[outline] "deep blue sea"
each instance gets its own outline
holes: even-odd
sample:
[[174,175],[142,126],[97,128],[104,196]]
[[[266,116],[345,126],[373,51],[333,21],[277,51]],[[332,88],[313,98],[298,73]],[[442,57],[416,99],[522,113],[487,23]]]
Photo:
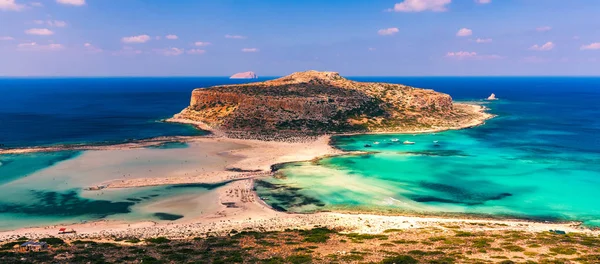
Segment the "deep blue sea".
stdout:
[[245,80],[233,80],[215,77],[215,78],[54,78],[47,79],[33,78],[22,78],[0,79],[0,143],[5,147],[17,147],[80,143],[113,143],[133,139],[142,139],[162,136],[185,135],[196,135],[202,133],[189,125],[167,124],[160,121],[180,111],[189,104],[191,92],[194,88],[225,84],[249,82]]
[[[267,184],[257,187],[259,193],[275,208],[290,211],[309,211],[353,208],[414,211],[432,213],[462,213],[496,215],[551,220],[581,220],[590,225],[600,225],[600,168],[600,78],[570,77],[354,77],[353,80],[399,83],[448,93],[456,100],[485,104],[497,117],[478,127],[470,129],[418,135],[361,135],[335,138],[336,146],[348,150],[378,151],[374,154],[326,158],[317,164],[305,163],[289,164],[282,171],[288,178],[266,180]],[[7,147],[18,147],[73,143],[102,143],[165,136],[202,134],[191,126],[159,122],[187,107],[193,88],[248,81],[223,78],[52,78],[48,79],[0,79],[0,143]],[[30,174],[42,180],[44,170],[68,160],[77,159],[82,153],[60,152],[19,155],[0,155],[0,192],[14,197],[20,195],[6,188],[19,179],[22,183]],[[40,213],[76,200],[79,190],[68,190],[68,199],[54,200],[38,210],[35,206],[6,203],[0,194],[0,219],[9,224],[1,228],[12,228],[29,223],[20,219],[31,219],[30,224],[42,222]],[[77,216],[69,214],[67,219],[96,219],[127,212],[130,205],[117,200],[101,204],[107,208],[100,214],[78,207]],[[493,92],[500,100],[492,102],[482,101]],[[78,197],[91,205],[100,198]],[[62,214],[49,215],[53,222],[60,221]],[[18,219],[10,211],[22,207]],[[404,140],[415,141],[415,145],[401,145]],[[183,191],[188,196],[194,189]],[[168,188],[159,192],[164,195]],[[128,197],[129,193],[117,196]]]

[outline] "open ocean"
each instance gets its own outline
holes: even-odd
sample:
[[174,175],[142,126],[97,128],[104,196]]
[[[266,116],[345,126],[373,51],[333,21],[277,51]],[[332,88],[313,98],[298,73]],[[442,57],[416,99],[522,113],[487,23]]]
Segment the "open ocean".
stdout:
[[[364,135],[335,138],[336,146],[346,150],[378,151],[374,155],[329,157],[318,164],[300,163],[287,165],[282,169],[287,179],[270,179],[256,186],[260,196],[269,198],[266,202],[281,210],[301,212],[336,209],[392,210],[432,213],[462,213],[517,217],[547,220],[580,220],[589,225],[600,225],[600,207],[596,203],[600,198],[600,136],[600,78],[566,77],[356,77],[352,80],[398,83],[449,93],[455,100],[483,103],[499,116],[483,126],[465,130],[417,135]],[[26,78],[0,79],[0,143],[4,147],[22,147],[74,143],[113,143],[162,136],[203,134],[190,126],[159,122],[187,107],[193,88],[248,81],[216,78]],[[29,185],[26,180],[33,175],[38,178],[46,171],[66,161],[78,158],[82,152],[59,152],[0,156],[0,229],[102,218],[125,219],[140,200],[210,191],[216,186],[156,187],[127,191],[102,198],[82,195],[81,189],[38,183]],[[501,100],[492,102],[482,101],[493,92]],[[403,140],[415,141],[415,145],[402,145]],[[19,180],[23,188],[11,188]],[[152,216],[140,214],[135,219]]]

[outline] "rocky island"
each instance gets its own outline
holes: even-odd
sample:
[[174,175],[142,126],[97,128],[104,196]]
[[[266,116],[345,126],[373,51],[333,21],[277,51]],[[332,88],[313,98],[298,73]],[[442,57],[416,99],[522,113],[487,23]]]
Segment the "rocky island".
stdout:
[[399,84],[356,82],[344,78],[335,72],[306,71],[294,73],[288,76],[269,81],[245,84],[227,85],[196,89],[192,93],[190,105],[180,113],[175,116],[174,120],[200,123],[204,129],[221,132],[229,137],[255,138],[266,135],[289,136],[312,136],[335,133],[402,132],[419,132],[463,128],[480,124],[492,116],[483,112],[482,106],[454,103],[450,95],[427,89],[421,89]]
[[230,79],[255,79],[259,77],[254,73],[255,72],[249,71],[247,72],[243,72],[237,73],[231,76]]

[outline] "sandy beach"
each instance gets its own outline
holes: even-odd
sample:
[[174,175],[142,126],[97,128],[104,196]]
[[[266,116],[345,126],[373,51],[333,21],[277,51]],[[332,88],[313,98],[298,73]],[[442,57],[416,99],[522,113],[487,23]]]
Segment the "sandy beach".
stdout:
[[[330,146],[330,136],[326,135],[315,139],[290,142],[235,139],[220,137],[181,137],[176,139],[188,143],[188,148],[169,150],[149,149],[145,147],[171,141],[173,138],[168,138],[108,146],[81,146],[81,150],[94,150],[81,159],[73,161],[79,166],[91,167],[100,169],[108,163],[130,159],[155,155],[166,155],[184,156],[190,160],[196,159],[205,161],[187,169],[181,164],[175,166],[180,169],[174,170],[172,166],[157,166],[157,171],[143,177],[123,177],[117,178],[96,176],[84,182],[92,187],[111,188],[129,188],[145,186],[166,185],[189,183],[214,183],[233,181],[216,190],[218,198],[208,202],[215,208],[212,212],[171,222],[161,222],[145,221],[131,222],[104,220],[78,224],[29,228],[0,232],[0,240],[6,241],[20,237],[38,238],[56,235],[59,227],[73,228],[78,233],[65,235],[73,239],[78,238],[101,239],[109,237],[136,237],[143,238],[161,236],[173,238],[186,238],[211,234],[225,234],[233,230],[251,230],[268,231],[283,230],[287,228],[310,228],[318,226],[340,229],[350,232],[369,233],[379,233],[387,229],[399,229],[429,227],[438,227],[443,228],[444,224],[452,223],[468,229],[478,230],[493,229],[538,232],[557,229],[573,232],[582,232],[595,234],[599,232],[581,227],[579,223],[544,223],[514,220],[499,220],[437,217],[395,216],[325,212],[310,214],[292,214],[274,211],[258,198],[253,189],[253,178],[271,176],[271,165],[282,163],[312,160],[323,156],[349,154]],[[460,107],[471,107],[476,114],[471,121],[456,127],[442,128],[424,132],[466,128],[482,124],[493,115],[485,113],[484,106],[464,104]],[[60,165],[59,170],[68,170],[70,166],[75,166],[68,161]],[[164,201],[164,206],[172,206],[175,201]],[[18,149],[3,153],[21,153]],[[35,149],[20,150],[24,152],[43,150]],[[198,171],[197,166],[201,166],[203,171]],[[195,173],[190,172],[195,167]]]

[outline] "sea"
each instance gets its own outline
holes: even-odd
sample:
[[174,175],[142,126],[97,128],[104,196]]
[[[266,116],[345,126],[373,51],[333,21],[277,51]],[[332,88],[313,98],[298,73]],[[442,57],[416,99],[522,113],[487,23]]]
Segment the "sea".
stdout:
[[[376,211],[444,215],[469,215],[531,219],[542,221],[580,221],[589,226],[600,226],[600,136],[600,78],[590,77],[349,77],[353,80],[397,83],[449,93],[454,100],[482,104],[497,116],[481,126],[468,129],[434,133],[333,136],[333,146],[344,150],[370,152],[366,154],[331,157],[314,162],[297,162],[282,166],[278,177],[256,181],[256,191],[265,201],[277,210],[301,213],[320,211]],[[200,78],[0,78],[0,149],[70,144],[110,144],[164,136],[190,136],[206,134],[188,125],[161,122],[187,106],[193,88],[257,81],[253,80],[232,80],[221,77]],[[103,219],[171,221],[186,217],[187,211],[167,212],[148,210],[159,202],[180,200],[184,197],[194,197],[199,201],[212,198],[211,191],[221,185],[195,185],[152,187],[125,189],[110,194],[94,195],[84,191],[84,185],[64,183],[85,176],[86,168],[77,167],[78,159],[95,160],[89,151],[62,151],[58,152],[0,155],[0,230],[31,226]],[[153,150],[160,154],[148,156],[154,167],[174,149],[166,147]],[[130,162],[126,167],[138,166],[141,171],[150,163]],[[494,92],[499,101],[482,100]],[[416,143],[412,145],[401,144],[408,140]],[[173,148],[187,148],[184,143]]]

